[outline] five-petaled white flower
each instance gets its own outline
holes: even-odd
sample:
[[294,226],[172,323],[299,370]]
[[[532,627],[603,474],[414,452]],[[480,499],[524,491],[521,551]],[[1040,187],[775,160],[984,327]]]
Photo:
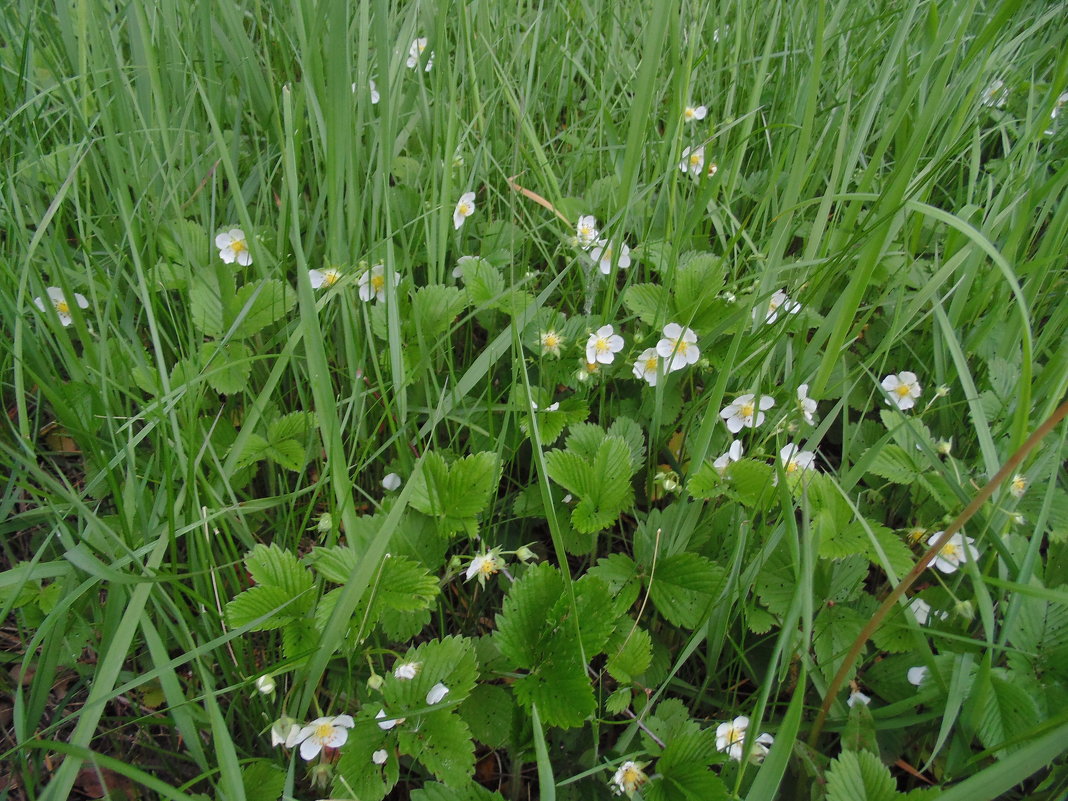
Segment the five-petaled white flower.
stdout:
[[549,354],[560,357],[560,349],[565,340],[554,328],[541,333],[539,337],[539,341],[543,354]]
[[588,249],[598,242],[599,233],[596,226],[596,218],[592,215],[580,216],[576,228],[576,235],[579,246],[583,249]]
[[948,613],[943,611],[935,610],[925,601],[919,597],[915,597],[909,602],[908,607],[911,611],[920,625],[926,625],[932,616],[940,620],[944,620],[948,617]]
[[449,692],[449,688],[445,684],[438,682],[429,690],[426,696],[426,703],[430,706],[440,703]]
[[814,424],[814,414],[817,408],[817,401],[808,397],[808,384],[806,383],[799,386],[797,390],[797,394],[798,404],[801,409],[805,421],[810,425]]
[[760,307],[754,308],[752,314],[754,320],[758,320],[763,312],[766,324],[772,324],[777,320],[780,311],[790,314],[795,314],[801,310],[802,306],[787,295],[785,291],[780,289],[775,292],[771,297],[766,308],[762,310]]
[[377,724],[381,730],[389,730],[405,721],[405,718],[387,719],[387,717],[384,709],[380,709],[376,716],[375,716]]
[[907,410],[913,408],[916,400],[920,397],[922,390],[915,373],[908,371],[886,376],[881,383],[882,388],[888,393],[889,397],[886,401],[889,405],[894,405],[901,410]]
[[852,707],[859,703],[866,706],[870,704],[871,699],[872,698],[859,690],[853,690],[847,700],[847,706]]
[[[62,289],[55,287],[47,287],[46,292],[48,299],[48,304],[40,297],[35,298],[34,302],[42,312],[50,305],[54,309],[61,323],[65,327],[70,325],[73,319],[70,313],[70,306]],[[76,292],[74,296],[76,304],[83,309],[88,308],[90,302],[82,295]]]
[[686,106],[683,113],[683,118],[685,122],[690,122],[704,120],[707,115],[707,108],[703,105],[697,106]]
[[296,740],[300,743],[300,755],[306,761],[310,761],[316,757],[324,747],[337,748],[345,744],[348,737],[348,730],[355,725],[353,718],[348,715],[341,715],[334,717],[319,717],[300,729]]
[[660,361],[657,351],[653,348],[648,348],[641,353],[633,367],[633,373],[636,378],[643,379],[651,386],[656,386],[658,378],[658,369]]
[[342,274],[337,268],[327,268],[323,270],[317,270],[313,269],[308,271],[309,279],[312,287],[316,289],[323,288],[329,288],[333,286],[340,280]]
[[613,793],[617,795],[626,795],[629,799],[638,788],[647,782],[648,778],[643,770],[645,764],[627,761],[620,765],[611,779],[610,784]]
[[465,221],[475,210],[475,192],[465,192],[460,198],[456,205],[453,216],[454,229],[459,229]]
[[782,448],[780,452],[780,460],[783,466],[784,472],[789,476],[802,472],[815,469],[815,456],[814,452],[800,450],[797,445],[793,443],[789,443]]
[[487,578],[501,570],[504,566],[504,562],[499,554],[500,548],[493,548],[481,554],[476,555],[472,560],[465,574],[465,582],[477,577],[480,585],[484,586]]
[[754,428],[762,424],[766,417],[764,412],[775,405],[774,399],[769,396],[762,396],[757,400],[755,394],[745,394],[737,398],[720,412],[720,417],[725,420],[728,430],[732,433],[738,433],[744,427]]
[[743,447],[740,440],[733,440],[727,451],[718,457],[713,462],[713,466],[720,475],[723,475],[730,463],[739,461],[742,457],[743,453]]
[[388,491],[395,491],[401,486],[402,480],[398,474],[392,472],[383,477],[381,484]]
[[[386,278],[384,265],[377,264],[360,274],[358,280],[359,296],[362,301],[383,301],[386,296]],[[399,285],[400,277],[394,272],[394,286]]]
[[372,762],[376,765],[382,765],[387,761],[388,755],[387,751],[384,749],[380,749],[372,752]]
[[589,364],[609,364],[613,362],[615,353],[621,351],[624,346],[624,338],[614,333],[613,325],[606,325],[599,328],[595,333],[591,334],[586,346],[586,359]]
[[220,258],[227,264],[235,262],[242,266],[249,266],[252,262],[252,258],[244,232],[238,228],[233,228],[228,231],[218,234],[215,239],[215,244],[220,252]]
[[696,147],[686,147],[682,153],[682,158],[679,164],[679,168],[683,173],[688,173],[694,178],[700,178],[704,169],[705,159],[704,146],[698,146]]
[[[955,572],[963,562],[977,559],[979,555],[977,550],[972,546],[973,538],[965,536],[958,532],[954,534],[940,546],[932,565],[940,571],[947,574]],[[938,531],[929,537],[926,544],[930,547],[942,537],[943,531]]]
[[663,329],[664,338],[659,340],[656,347],[657,354],[668,361],[668,368],[671,373],[696,362],[701,355],[697,344],[697,336],[695,332],[676,323],[669,323]]
[[1009,487],[1009,491],[1012,496],[1016,498],[1021,498],[1025,493],[1028,487],[1029,483],[1026,477],[1021,474],[1016,474],[1011,481]]
[[614,260],[620,269],[628,268],[631,264],[630,248],[624,243],[620,246],[617,257],[614,244],[601,238],[590,250],[590,256],[593,261],[598,264],[601,273],[607,275],[611,272],[611,267]]
[[908,682],[918,687],[922,684],[927,677],[929,672],[927,666],[916,666],[908,669],[906,676]]
[[[412,70],[418,66],[419,60],[426,48],[428,40],[424,37],[414,39],[409,50],[409,55],[405,65]],[[428,72],[432,69],[434,54],[432,51],[425,66],[425,71]]]
[[394,676],[400,680],[411,680],[415,678],[422,666],[422,662],[415,661],[411,662],[398,662],[395,666],[393,672]]
[[[716,730],[716,744],[717,750],[727,753],[730,758],[740,762],[743,758],[743,747],[750,719],[746,716],[738,716],[733,721],[720,724]],[[752,746],[752,753],[751,758],[755,761],[762,761],[774,741],[773,736],[767,733],[762,733],[755,740]]]

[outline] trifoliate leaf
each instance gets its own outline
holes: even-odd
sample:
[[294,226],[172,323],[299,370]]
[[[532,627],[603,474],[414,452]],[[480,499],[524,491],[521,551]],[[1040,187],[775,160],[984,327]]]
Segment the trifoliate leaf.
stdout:
[[471,306],[476,309],[493,307],[505,291],[505,281],[499,270],[485,260],[478,258],[469,258],[460,265],[464,288],[467,294]]
[[875,754],[868,751],[845,751],[837,758],[833,760],[826,774],[826,801],[893,801],[897,796],[896,785],[888,769]]
[[868,536],[862,524],[857,520],[843,527],[835,528],[818,522],[817,527],[820,531],[818,551],[820,557],[826,559],[835,559],[857,554],[866,554],[870,549]]
[[577,644],[564,645],[571,653],[569,659],[565,653],[553,660],[540,665],[536,671],[527,674],[514,681],[513,688],[516,698],[528,711],[536,704],[543,723],[547,726],[570,728],[581,726],[596,709],[596,703],[592,688],[577,653]]
[[580,533],[595,533],[614,523],[623,511],[631,506],[633,501],[633,489],[630,483],[630,451],[623,439],[613,436],[604,438],[591,461],[570,451],[553,451],[545,455],[550,478],[581,498],[572,511],[572,523]]
[[639,594],[641,585],[637,575],[637,565],[627,555],[617,553],[599,559],[596,565],[587,572],[589,574],[598,576],[606,582],[614,596],[613,607],[620,616],[633,605]]
[[262,455],[279,465],[289,470],[296,472],[303,470],[307,463],[305,446],[294,440],[283,440],[276,442],[270,442],[263,451]]
[[411,479],[411,506],[419,511],[438,519],[444,533],[453,533],[463,530],[488,504],[498,481],[499,469],[496,455],[491,452],[478,453],[458,460],[449,467],[441,455],[433,451],[428,451]]
[[[596,576],[586,574],[574,584],[575,603],[580,624],[579,628],[582,647],[588,659],[593,655],[601,652],[615,627],[618,616],[613,607],[611,593],[606,582]],[[562,596],[550,614],[554,619],[566,620],[570,615],[570,599]]]

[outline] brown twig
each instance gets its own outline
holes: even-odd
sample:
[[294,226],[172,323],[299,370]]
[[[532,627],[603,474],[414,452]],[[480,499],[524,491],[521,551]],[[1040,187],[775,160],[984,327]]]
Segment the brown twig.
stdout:
[[826,693],[808,740],[809,747],[814,747],[824,724],[831,704],[843,686],[846,678],[864,646],[899,599],[912,585],[935,558],[944,543],[964,526],[993,494],[999,485],[1014,472],[1020,463],[1049,432],[1068,415],[1068,402],[1063,402],[1046,421],[1042,423],[1007,461],[930,547],[919,561],[888,595],[854,641]]

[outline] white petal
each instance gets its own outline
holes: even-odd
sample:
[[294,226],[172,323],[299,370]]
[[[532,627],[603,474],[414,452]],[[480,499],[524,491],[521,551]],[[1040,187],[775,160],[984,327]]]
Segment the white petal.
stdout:
[[433,686],[426,696],[426,703],[429,705],[433,705],[439,703],[449,692],[449,688],[442,683],[439,682]]

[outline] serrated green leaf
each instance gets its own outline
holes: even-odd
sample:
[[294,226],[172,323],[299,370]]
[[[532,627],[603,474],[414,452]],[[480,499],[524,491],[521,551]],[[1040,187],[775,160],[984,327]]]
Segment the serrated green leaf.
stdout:
[[476,741],[492,748],[505,748],[510,745],[516,709],[513,697],[503,686],[489,684],[479,684],[471,692],[459,709],[459,713],[467,723]]
[[266,439],[256,434],[247,434],[243,448],[236,465],[240,468],[250,465],[267,458],[266,454],[269,444]]
[[316,418],[314,412],[297,412],[287,414],[271,422],[268,427],[267,434],[267,439],[272,442],[290,439],[302,439],[315,424]]
[[193,324],[199,333],[208,337],[219,338],[225,333],[227,326],[225,298],[232,298],[235,290],[232,274],[226,273],[221,277],[224,285],[220,286],[220,280],[216,271],[204,270],[194,274],[193,282],[190,288],[190,313]]
[[980,674],[973,692],[977,706],[975,728],[980,741],[989,749],[995,749],[996,758],[1004,758],[1020,748],[1024,743],[1018,742],[1007,746],[1009,741],[1032,730],[1035,721],[1041,719],[1037,705],[1031,695],[1013,679],[1011,674],[1003,675],[1000,670]]
[[620,616],[634,604],[640,591],[641,585],[637,575],[637,566],[632,559],[624,554],[617,553],[599,559],[596,565],[588,571],[589,574],[598,576],[606,582],[614,596],[613,607]]
[[[907,485],[914,483],[919,475],[919,471],[913,458],[900,446],[892,444],[887,444],[882,446],[871,456],[871,460],[868,464],[868,472],[879,476],[893,483]],[[861,461],[869,458],[870,451],[861,456]]]
[[686,483],[686,490],[694,499],[707,500],[717,498],[722,494],[723,486],[723,479],[711,462],[704,462],[695,472],[691,474]]
[[774,469],[771,465],[751,459],[743,459],[729,464],[725,476],[727,483],[743,505],[752,509],[762,509],[768,506],[773,496],[772,489],[773,485]]
[[[535,416],[542,445],[547,446],[555,442],[566,427],[583,422],[589,414],[589,409],[587,404],[584,400],[572,397],[559,402],[558,408],[553,411],[537,411]],[[520,428],[524,435],[529,436],[530,432],[529,418],[525,415],[520,415],[519,420]]]
[[241,770],[242,783],[244,787],[246,798],[260,798],[269,801],[280,799],[284,790],[286,775],[278,766],[266,760],[254,760],[245,764]]
[[766,610],[760,607],[754,606],[747,609],[746,618],[746,624],[750,631],[757,634],[764,634],[770,631],[775,622],[775,618]]
[[496,629],[494,640],[503,655],[522,668],[533,668],[543,653],[547,622],[551,611],[564,590],[562,577],[554,567],[546,563],[540,563],[529,570],[511,586],[504,600],[502,611],[496,618]]
[[594,533],[614,523],[622,512],[633,504],[633,489],[630,482],[629,448],[623,439],[608,436],[601,445],[592,464],[590,473],[591,483],[587,494],[579,500],[572,512],[572,523],[579,532]]
[[257,544],[246,556],[245,565],[254,582],[259,585],[279,587],[288,593],[292,598],[311,588],[313,584],[311,576],[293,553],[276,545]]
[[644,465],[645,455],[645,443],[643,430],[639,424],[629,418],[621,416],[615,419],[607,432],[607,437],[616,436],[621,438],[626,444],[630,453],[631,474],[635,473]]
[[232,321],[237,323],[233,333],[233,338],[247,338],[252,336],[286,316],[295,303],[296,297],[292,289],[282,281],[275,279],[267,279],[247,284],[238,289],[233,301],[227,305],[232,311]]
[[666,288],[658,284],[645,283],[647,284],[634,284],[627,288],[623,297],[624,306],[634,315],[640,318],[646,325],[655,326],[665,319],[669,311],[669,294]]
[[497,792],[489,790],[477,784],[472,784],[468,787],[456,788],[437,783],[427,783],[421,788],[411,792],[411,801],[504,801],[503,797]]
[[242,592],[225,605],[225,614],[227,623],[234,628],[246,625],[266,614],[274,613],[271,617],[255,626],[253,630],[271,630],[285,627],[293,618],[294,614],[300,611],[293,597],[282,588],[275,586],[256,586]]
[[598,450],[606,436],[604,430],[599,426],[593,423],[581,423],[570,427],[565,444],[566,450],[591,462],[596,456]]
[[240,342],[230,342],[223,346],[213,340],[202,344],[200,352],[200,361],[205,371],[205,377],[211,387],[220,394],[234,394],[247,388],[248,379],[251,370],[250,351]]
[[339,584],[347,582],[351,577],[358,563],[358,554],[354,548],[347,546],[334,546],[330,547],[315,547],[305,560],[320,575],[329,581]]
[[625,621],[626,627],[623,640],[618,646],[614,645],[608,649],[609,657],[606,664],[606,671],[620,683],[629,683],[649,669],[652,659],[652,641],[650,635],[643,629]]
[[393,556],[386,559],[376,590],[376,598],[384,605],[399,611],[414,611],[427,608],[437,597],[440,591],[437,578],[420,565],[403,557]]
[[451,636],[436,640],[432,640],[410,648],[395,664],[418,664],[417,674],[411,679],[398,679],[391,672],[386,675],[381,691],[387,711],[398,714],[425,708],[427,693],[438,683],[444,684],[449,692],[440,703],[454,706],[464,701],[473,689],[478,675],[473,642],[466,637]]
[[656,771],[661,778],[651,784],[645,794],[650,801],[711,801],[728,798],[726,786],[707,766],[712,761],[715,751],[710,732],[704,731],[684,734],[669,741],[656,764]]
[[472,520],[486,507],[497,484],[499,471],[496,455],[491,452],[478,453],[458,460],[450,466],[446,464],[444,457],[430,450],[411,479],[411,506],[421,512],[439,519],[445,533],[452,533],[466,528],[466,521]]
[[414,293],[412,303],[412,318],[415,322],[424,341],[428,344],[436,344],[442,335],[448,331],[454,318],[462,312],[466,306],[465,296],[457,287],[434,284],[420,288]]
[[[380,729],[371,717],[356,718],[355,726],[349,730],[348,739],[344,747],[340,749],[340,756],[335,766],[335,776],[332,796],[342,798],[353,794],[363,801],[381,801],[397,782],[399,775],[398,762],[389,733]],[[387,752],[387,763],[383,766],[375,765],[372,759],[373,752],[385,748]]]
[[659,559],[651,579],[647,579],[650,597],[658,612],[671,623],[688,628],[696,627],[711,608],[712,602],[717,598],[725,580],[725,572],[706,558],[693,553],[683,552]]
[[[813,648],[817,663],[823,673],[828,679],[835,675],[841,661],[868,619],[851,608],[843,605],[836,605],[822,608],[816,618],[813,629]],[[856,672],[855,664],[846,678],[853,678]]]
[[820,526],[821,533],[819,541],[818,551],[820,558],[829,559],[836,559],[856,554],[867,554],[870,549],[869,540],[862,524],[857,520],[843,527],[835,528],[828,526]]
[[827,801],[893,801],[897,796],[895,783],[888,769],[877,756],[868,751],[845,751],[832,762],[826,774]]
[[560,658],[540,665],[537,670],[515,680],[512,686],[517,700],[528,710],[536,704],[545,726],[555,726],[566,729],[581,726],[596,709],[596,701],[590,682],[576,652],[571,659]]
[[[875,534],[880,548],[887,559],[890,567],[899,579],[910,571],[915,563],[915,559],[911,551],[904,541],[892,531],[884,526],[876,524],[869,524]],[[881,568],[883,564],[874,545],[869,539],[867,552],[871,562]]]
[[474,766],[474,746],[470,731],[461,717],[447,710],[441,710],[422,716],[418,729],[404,727],[399,731],[398,740],[403,751],[411,755],[439,780],[452,787],[464,787],[470,783]]
[[464,287],[472,307],[477,308],[491,308],[498,302],[505,289],[505,282],[499,270],[487,262],[481,259],[474,258],[466,261],[460,266]]
[[[588,658],[593,655],[601,652],[613,631],[619,616],[614,608],[610,591],[606,582],[595,575],[586,574],[574,584],[575,604],[580,624],[579,628],[582,647]],[[562,595],[550,614],[552,618],[566,621],[570,616],[570,599]]]
[[285,440],[269,443],[263,451],[264,456],[279,465],[291,471],[298,472],[304,469],[307,465],[306,450],[305,446],[294,440]]
[[610,714],[617,715],[629,708],[632,700],[632,692],[630,687],[619,687],[605,700],[605,710]]

